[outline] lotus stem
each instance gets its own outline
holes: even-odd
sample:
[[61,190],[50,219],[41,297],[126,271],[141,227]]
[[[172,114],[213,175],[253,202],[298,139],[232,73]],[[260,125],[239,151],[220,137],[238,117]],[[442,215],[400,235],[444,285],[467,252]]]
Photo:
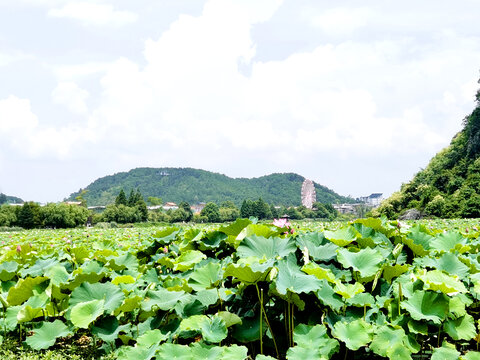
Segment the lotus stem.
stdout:
[[279,355],[278,349],[274,335],[270,324],[264,308],[263,305],[263,288],[262,291],[262,295],[260,295],[260,291],[258,287],[258,286],[257,282],[255,285],[256,287],[258,299],[259,299],[261,308],[261,313],[263,312],[268,328],[272,336],[272,338],[274,345],[277,357],[277,358],[281,357]]
[[[263,317],[263,306],[260,306],[260,311],[259,324],[260,334],[259,332],[260,340],[260,352],[263,356],[263,333],[262,329]],[[260,303],[263,304],[263,290],[262,288],[260,299]],[[257,289],[258,291],[258,288]]]

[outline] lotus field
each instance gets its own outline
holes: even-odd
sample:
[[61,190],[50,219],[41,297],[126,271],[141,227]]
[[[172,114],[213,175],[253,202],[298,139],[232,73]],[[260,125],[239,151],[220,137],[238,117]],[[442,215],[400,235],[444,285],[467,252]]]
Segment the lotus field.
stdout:
[[0,269],[2,314],[0,318],[0,332],[4,341],[16,339],[32,350],[59,349],[67,343],[84,343],[94,350],[95,357],[107,356],[120,359],[259,359],[406,359],[479,359],[480,291],[479,232],[472,221],[401,223],[378,219],[363,219],[348,223],[258,224],[247,219],[241,219],[227,226],[180,227],[113,229],[44,230],[0,233]]

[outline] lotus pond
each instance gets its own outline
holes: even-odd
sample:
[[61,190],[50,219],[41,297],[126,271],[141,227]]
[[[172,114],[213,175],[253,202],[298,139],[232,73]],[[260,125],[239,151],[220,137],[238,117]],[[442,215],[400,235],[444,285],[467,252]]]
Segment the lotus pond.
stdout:
[[69,344],[88,348],[92,357],[127,359],[384,359],[480,359],[479,344],[480,297],[479,222],[474,220],[437,220],[407,223],[390,222],[384,219],[363,219],[348,223],[301,222],[281,227],[241,218],[230,225],[185,226],[153,228],[50,230],[0,233],[0,268],[1,294],[0,339],[8,343],[14,339],[25,349],[43,354],[53,351],[65,352]]

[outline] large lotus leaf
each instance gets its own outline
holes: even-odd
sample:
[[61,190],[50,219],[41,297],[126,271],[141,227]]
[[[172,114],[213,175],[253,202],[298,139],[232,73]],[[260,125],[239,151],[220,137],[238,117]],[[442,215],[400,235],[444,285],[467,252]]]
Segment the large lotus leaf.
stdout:
[[338,246],[331,242],[326,239],[323,233],[317,232],[311,232],[306,234],[299,234],[295,240],[298,248],[303,249],[307,249],[310,257],[317,261],[328,261],[336,257]]
[[261,224],[251,224],[246,227],[237,235],[236,240],[237,241],[245,239],[247,237],[256,236],[261,237],[268,238],[272,236],[278,235],[278,229],[273,230],[271,227]]
[[61,286],[59,285],[66,284],[70,280],[71,276],[67,271],[64,266],[60,265],[55,265],[51,267],[45,272],[45,276],[49,278],[51,283],[56,286]]
[[287,290],[294,293],[307,293],[318,290],[322,284],[321,281],[312,275],[307,275],[301,271],[294,254],[290,254],[286,259],[279,261],[278,266],[278,275],[275,281],[276,290],[282,295],[287,295]]
[[218,248],[228,237],[226,234],[220,231],[209,231],[211,232],[207,232],[206,237],[200,238],[202,239],[198,241],[199,243],[200,249],[203,250],[210,249],[210,250]]
[[2,325],[2,329],[5,328],[8,330],[12,331],[17,327],[18,323],[17,316],[19,311],[21,310],[22,306],[10,306],[6,309],[5,318],[0,318],[0,324]]
[[371,343],[369,347],[373,352],[383,357],[387,357],[390,349],[397,344],[403,347],[405,342],[407,341],[407,337],[404,330],[401,328],[397,329],[393,329],[385,325],[378,328]]
[[41,326],[33,331],[33,335],[27,337],[26,342],[31,348],[35,350],[39,350],[46,349],[54,345],[57,338],[66,336],[71,334],[68,328],[63,322],[59,320],[55,320],[54,322],[42,322]]
[[480,360],[480,352],[474,351],[468,351],[466,354],[460,357],[461,360]]
[[240,244],[237,249],[237,256],[245,258],[250,257],[265,258],[267,259],[276,258],[277,256],[284,257],[293,252],[297,249],[294,242],[287,238],[269,238],[253,235],[245,238]]
[[145,298],[145,301],[141,304],[142,310],[147,311],[151,311],[153,306],[156,306],[160,309],[166,311],[173,309],[177,303],[185,299],[189,295],[182,291],[169,291],[160,287],[158,291],[148,291]]
[[207,345],[203,343],[195,343],[190,346],[192,357],[194,359],[217,360],[222,360],[222,356],[225,349],[219,346]]
[[154,330],[149,330],[147,331],[136,339],[137,343],[138,346],[142,346],[149,347],[153,345],[158,344],[168,339],[169,336],[167,334],[163,334],[159,329],[152,329]]
[[45,291],[37,295],[35,295],[29,298],[28,301],[23,304],[21,309],[17,315],[17,319],[19,323],[27,322],[46,314],[44,314],[43,310],[45,306],[49,300],[49,298]]
[[265,279],[270,271],[270,267],[263,269],[259,268],[254,270],[251,265],[243,264],[229,264],[226,269],[224,275],[225,278],[231,276],[239,280],[244,283],[248,284],[252,284],[265,280]]
[[130,312],[140,307],[143,297],[142,297],[138,295],[130,295],[130,297],[125,298],[121,306],[116,309],[115,314],[116,315],[117,315],[121,312],[126,312],[124,313]]
[[436,260],[436,267],[438,270],[442,270],[449,274],[456,275],[460,278],[463,279],[467,277],[469,273],[469,268],[461,262],[458,258],[458,256],[449,252],[444,254],[440,259]]
[[310,262],[302,267],[302,271],[308,274],[309,275],[313,275],[319,279],[324,279],[331,283],[335,283],[335,276],[331,270],[326,268],[324,268],[313,262]]
[[456,349],[448,347],[443,346],[440,348],[435,348],[433,351],[432,355],[431,360],[455,360],[459,359],[460,354]]
[[324,236],[333,243],[337,245],[342,247],[347,245],[356,240],[360,235],[353,226],[350,225],[334,231],[328,231],[328,230],[324,232]]
[[246,360],[248,357],[248,350],[246,347],[242,346],[235,345],[231,345],[227,347],[223,347],[223,352],[221,360]]
[[406,346],[397,343],[391,347],[387,350],[387,357],[392,360],[412,360],[411,352]]
[[218,289],[208,289],[206,290],[201,290],[197,292],[196,297],[197,300],[206,307],[210,306],[211,305],[216,304],[219,299],[219,291],[216,290]]
[[92,329],[92,333],[100,338],[106,342],[114,342],[118,337],[120,331],[126,331],[130,328],[130,324],[124,325],[119,325],[118,319],[114,316],[107,316],[97,321],[95,325]]
[[410,320],[408,323],[408,328],[410,333],[426,335],[428,335],[428,324],[422,321]]
[[438,235],[431,241],[430,246],[433,249],[447,252],[457,247],[457,245],[463,246],[467,244],[467,239],[462,236],[459,232],[451,231],[447,231],[449,232],[442,233]]
[[129,252],[124,252],[117,256],[113,255],[106,258],[108,261],[105,266],[113,270],[118,271],[126,269],[132,270],[136,270],[138,267],[138,260],[135,255],[134,255]]
[[239,324],[243,323],[242,322],[241,318],[237,315],[227,311],[218,311],[216,315],[223,319],[227,328],[234,325]]
[[337,282],[334,289],[335,293],[336,293],[347,299],[351,298],[356,295],[363,292],[365,289],[363,285],[359,283],[351,284],[344,284],[340,282]]
[[188,285],[192,288],[197,291],[211,288],[217,286],[219,282],[223,279],[223,272],[220,264],[218,263],[210,262],[204,266],[196,268],[191,275],[188,281]]
[[330,359],[331,356],[339,350],[339,344],[337,340],[330,338],[327,334],[325,326],[319,324],[314,326],[310,326],[305,324],[300,324],[294,328],[294,341],[297,345],[288,349],[287,354],[287,359],[291,360],[318,359]]
[[187,346],[183,345],[167,343],[163,343],[158,349],[157,359],[162,360],[173,360],[171,359],[180,360],[194,360],[191,349]]
[[133,276],[129,275],[119,275],[121,276],[117,276],[113,279],[112,280],[112,284],[116,285],[123,284],[131,284],[135,283],[135,279]]
[[354,224],[361,224],[367,227],[371,228],[375,230],[381,231],[381,230],[385,231],[386,229],[383,227],[382,220],[378,218],[368,218],[366,219],[358,219],[354,221]]
[[104,309],[109,313],[113,312],[121,305],[125,298],[125,295],[119,287],[110,283],[99,283],[91,284],[87,282],[79,286],[73,291],[69,300],[70,306],[89,301],[93,299],[100,300],[104,300]]
[[77,327],[82,328],[86,328],[101,315],[103,314],[105,301],[103,300],[93,300],[86,302],[81,302],[72,307],[70,317],[71,322]]
[[[252,341],[256,341],[259,340],[260,334],[260,323],[258,315],[257,317],[244,317],[241,324],[236,324],[238,325],[233,326],[233,332],[232,334],[234,338],[243,343],[248,343]],[[262,318],[262,334],[266,331],[267,327],[266,323]]]
[[203,339],[208,342],[213,343],[218,343],[227,337],[228,333],[227,329],[226,324],[222,317],[218,316],[213,316],[211,319],[205,320],[201,323],[201,331]]
[[449,319],[445,322],[444,327],[445,330],[452,339],[457,340],[470,340],[474,338],[477,334],[475,325],[474,320],[472,316],[468,314],[465,315],[456,319]]
[[424,256],[428,254],[430,247],[430,243],[433,239],[433,237],[425,232],[423,227],[419,226],[414,226],[406,238],[402,241],[412,250],[415,255],[420,256]]
[[395,264],[394,266],[390,265],[384,266],[383,271],[383,276],[387,282],[391,283],[392,279],[399,276],[404,273],[408,271],[409,267],[410,266],[406,265]]
[[44,275],[47,270],[51,267],[59,264],[59,263],[58,259],[54,258],[48,258],[46,259],[38,259],[33,266],[23,269],[19,271],[20,275],[24,278],[28,276],[34,277],[38,277]]
[[373,296],[371,294],[367,293],[361,293],[345,300],[348,305],[358,306],[356,307],[362,307],[366,306],[371,307],[375,304],[375,300]]
[[357,350],[361,347],[366,346],[372,339],[373,327],[362,319],[360,319],[349,322],[340,321],[335,324],[332,333],[333,336],[344,343],[351,350]]
[[424,275],[418,276],[426,285],[426,289],[428,289],[436,291],[440,291],[446,294],[464,293],[468,291],[463,284],[458,278],[457,276],[450,276],[438,270],[429,271]]
[[192,268],[198,263],[202,260],[206,258],[206,255],[201,252],[197,250],[188,250],[184,252],[174,261],[174,270],[183,272]]
[[374,275],[381,268],[380,264],[385,260],[381,253],[377,250],[369,248],[363,249],[357,252],[352,252],[343,248],[338,250],[337,260],[346,268],[350,267],[359,272],[361,277],[369,277]]
[[270,356],[267,356],[265,355],[260,354],[256,356],[255,360],[276,360],[276,359]]
[[[157,351],[158,347],[154,345],[149,347],[141,346],[132,347],[130,346],[124,346],[120,348],[116,355],[117,360],[130,360],[134,359],[143,360],[148,360],[152,359],[155,355]],[[166,357],[156,357],[156,359],[161,359],[170,360],[174,357],[170,357],[168,353],[164,353]],[[194,360],[190,357],[182,358],[180,356],[175,359],[190,360]],[[173,343],[169,345],[174,345]]]
[[73,290],[85,282],[93,283],[97,283],[105,277],[109,270],[102,266],[99,262],[95,261],[88,261],[79,268],[73,271],[72,275],[73,279],[69,284],[64,287]]
[[326,280],[322,280],[321,279],[322,283],[319,289],[315,293],[317,297],[323,305],[327,306],[331,308],[336,311],[339,311],[345,305],[340,296],[334,292],[333,288],[330,286]]
[[176,239],[176,237],[180,230],[178,228],[174,227],[168,227],[163,229],[156,232],[153,236],[154,237],[156,242],[162,245],[171,243],[172,241]]
[[239,218],[234,222],[230,224],[227,226],[223,226],[218,229],[218,231],[220,231],[224,233],[229,236],[238,236],[242,230],[252,223],[251,220],[247,219],[241,219]]
[[19,279],[18,283],[13,287],[9,289],[7,297],[7,301],[10,306],[20,305],[21,304],[33,295],[33,288],[37,285],[47,280],[47,277],[40,277],[42,276],[33,278],[29,277],[25,279]]
[[413,295],[410,299],[401,302],[401,307],[409,312],[412,318],[419,321],[424,320],[430,320],[439,325],[444,318],[445,318],[449,311],[449,299],[444,295],[445,294],[427,291],[415,291]]
[[15,261],[10,261],[6,262],[2,262],[0,265],[0,280],[4,282],[11,280],[16,274],[18,267],[18,263]]

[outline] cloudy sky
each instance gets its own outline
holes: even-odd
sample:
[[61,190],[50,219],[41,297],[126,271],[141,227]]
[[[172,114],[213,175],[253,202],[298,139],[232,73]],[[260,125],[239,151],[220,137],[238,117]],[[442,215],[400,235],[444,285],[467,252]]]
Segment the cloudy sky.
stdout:
[[0,191],[32,201],[58,201],[102,176],[139,167],[194,167],[222,173],[234,177],[254,177],[277,172],[296,172],[344,195],[361,196],[374,192],[391,193],[410,178],[461,129],[462,118],[473,110],[480,67],[480,0],[445,1],[257,0],[0,0]]

